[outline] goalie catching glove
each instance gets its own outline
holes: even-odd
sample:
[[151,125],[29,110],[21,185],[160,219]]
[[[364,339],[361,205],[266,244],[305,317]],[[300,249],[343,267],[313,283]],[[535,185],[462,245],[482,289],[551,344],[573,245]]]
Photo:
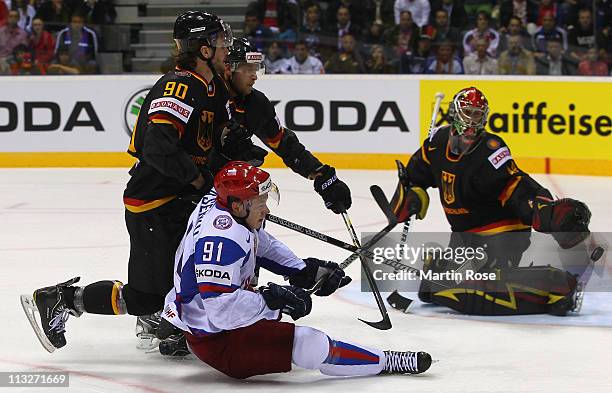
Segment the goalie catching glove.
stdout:
[[351,207],[352,202],[350,190],[346,184],[337,178],[335,169],[326,164],[317,169],[315,173],[310,176],[314,179],[314,189],[323,199],[326,207],[331,210],[336,214],[340,214]]
[[260,287],[259,290],[267,305],[272,310],[279,310],[283,313],[291,316],[294,321],[309,314],[312,308],[312,301],[310,295],[303,289],[292,285],[288,286],[282,286],[269,282],[267,286]]
[[566,249],[573,247],[585,239],[590,233],[588,226],[591,218],[591,213],[587,206],[582,202],[569,198],[565,198],[557,200],[541,197],[536,197],[533,203],[533,209],[532,226],[537,232],[550,233],[557,242],[561,248]]
[[398,222],[404,222],[410,219],[411,215],[416,215],[417,220],[425,218],[429,204],[429,197],[427,193],[423,188],[416,186],[411,186],[408,178],[408,174],[404,165],[398,160],[395,161],[398,168],[398,173],[399,181],[393,197],[391,201],[391,206]]
[[329,261],[325,261],[314,258],[305,258],[306,267],[289,278],[290,284],[302,288],[309,289],[313,287],[322,277],[327,276],[327,277],[320,289],[314,293],[318,296],[329,296],[338,289],[349,284],[353,280],[348,276],[344,272],[337,263]]

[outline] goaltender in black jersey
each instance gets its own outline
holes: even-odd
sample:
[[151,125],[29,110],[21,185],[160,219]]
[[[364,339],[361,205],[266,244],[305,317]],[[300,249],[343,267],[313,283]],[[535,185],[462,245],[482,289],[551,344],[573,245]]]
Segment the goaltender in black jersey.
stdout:
[[[458,286],[422,281],[418,297],[423,301],[447,306],[467,314],[506,315],[545,313],[562,315],[580,308],[581,291],[579,277],[574,274],[549,266],[518,267],[523,254],[531,244],[531,230],[551,234],[563,250],[579,245],[588,235],[591,214],[585,203],[569,198],[555,200],[550,192],[517,166],[508,147],[501,137],[485,131],[488,115],[488,101],[478,89],[472,87],[460,90],[454,97],[449,109],[450,124],[434,129],[405,166],[398,161],[399,183],[391,203],[400,222],[408,220],[411,215],[424,219],[429,202],[426,188],[437,188],[441,204],[452,231],[449,247],[484,247],[488,256],[483,271],[496,271],[499,279],[492,281],[465,282]],[[455,262],[427,257],[424,262],[424,271],[444,272],[457,268]],[[552,261],[534,261],[546,265]]]

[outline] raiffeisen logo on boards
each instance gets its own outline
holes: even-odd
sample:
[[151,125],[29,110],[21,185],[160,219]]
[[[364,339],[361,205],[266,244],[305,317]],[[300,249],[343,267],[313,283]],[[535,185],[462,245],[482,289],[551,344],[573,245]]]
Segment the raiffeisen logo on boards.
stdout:
[[442,105],[443,113],[440,118],[448,113],[448,103],[459,90],[471,85],[481,90],[488,100],[490,111],[486,130],[503,138],[515,158],[542,158],[592,160],[610,160],[610,148],[608,142],[612,133],[612,79],[591,77],[564,78],[507,78],[470,81],[460,80],[423,80],[420,86],[420,110],[421,138],[426,137],[433,107],[435,93],[440,92],[445,93],[447,103]]
[[612,133],[612,117],[606,114],[586,113],[589,109],[585,108],[579,113],[580,108],[575,104],[570,102],[567,106],[567,110],[562,113],[551,111],[546,102],[527,101],[522,103],[516,102],[512,103],[512,110],[507,112],[492,112],[489,117],[488,124],[489,130],[496,133],[534,134],[569,135],[609,137]]

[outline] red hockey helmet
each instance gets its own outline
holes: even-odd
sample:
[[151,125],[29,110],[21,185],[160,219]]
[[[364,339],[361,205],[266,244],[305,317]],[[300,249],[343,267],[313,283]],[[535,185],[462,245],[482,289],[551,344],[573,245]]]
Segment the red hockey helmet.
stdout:
[[455,138],[455,140],[451,139],[451,149],[454,154],[467,154],[472,148],[476,146],[476,142],[483,133],[487,122],[489,109],[487,99],[481,91],[474,87],[469,87],[461,90],[454,96],[449,109],[449,116],[451,124],[451,138]]
[[278,203],[280,199],[278,189],[271,179],[270,174],[261,169],[241,161],[231,161],[221,168],[214,178],[214,186],[217,192],[217,201],[225,207],[229,207],[233,199],[243,201],[263,195],[268,194],[270,198],[274,200]]

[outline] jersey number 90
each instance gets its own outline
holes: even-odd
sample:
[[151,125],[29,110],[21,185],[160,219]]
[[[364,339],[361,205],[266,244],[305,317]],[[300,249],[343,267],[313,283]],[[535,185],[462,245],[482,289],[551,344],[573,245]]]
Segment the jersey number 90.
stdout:
[[178,83],[171,81],[172,82],[167,82],[164,89],[164,96],[174,96],[180,99],[185,99],[188,88],[187,84],[182,83]]

